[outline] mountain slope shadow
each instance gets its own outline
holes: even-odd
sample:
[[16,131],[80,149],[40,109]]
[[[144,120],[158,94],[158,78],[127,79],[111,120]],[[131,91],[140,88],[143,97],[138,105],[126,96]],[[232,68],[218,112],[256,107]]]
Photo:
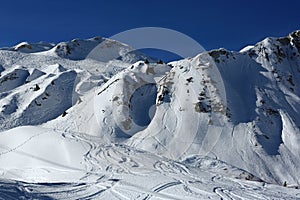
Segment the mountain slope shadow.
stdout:
[[[240,57],[242,56],[237,56],[235,61],[227,63],[220,63],[219,70],[224,82],[228,104],[227,115],[230,119],[230,122],[234,125],[238,125],[242,123],[256,122],[258,132],[255,133],[258,142],[269,155],[277,155],[279,146],[282,142],[281,134],[282,126],[282,122],[278,114],[270,115],[267,122],[261,122],[256,120],[259,118],[266,118],[263,116],[267,112],[268,114],[268,109],[261,111],[261,108],[258,108],[257,101],[261,98],[259,92],[268,90],[267,85],[272,85],[271,80],[264,76],[263,73],[268,73],[268,71],[255,61],[250,58]],[[274,107],[276,105],[271,98],[266,95],[264,101],[269,101],[264,104]],[[278,112],[275,109],[274,112]],[[270,123],[267,126],[266,123]]]
[[155,107],[157,92],[157,86],[154,84],[146,84],[136,90],[133,94],[130,99],[130,110],[129,112],[132,117],[133,121],[138,125],[141,126],[145,126],[149,125],[152,119],[151,119],[155,113]]
[[268,79],[261,74],[261,72],[267,72],[262,66],[251,59],[244,60],[246,59],[243,57],[237,57],[233,63],[220,63],[219,70],[224,82],[226,93],[228,110],[227,113],[230,117],[231,122],[235,125],[237,125],[240,123],[245,123],[253,121],[257,117],[256,108],[257,94],[255,86],[264,85],[268,83]]
[[279,153],[278,151],[281,144],[283,143],[281,135],[282,135],[283,124],[280,116],[276,116],[272,119],[273,123],[267,126],[266,126],[265,122],[261,122],[257,123],[258,127],[263,134],[256,135],[257,140],[261,145],[265,151],[267,153],[270,155],[278,155]]

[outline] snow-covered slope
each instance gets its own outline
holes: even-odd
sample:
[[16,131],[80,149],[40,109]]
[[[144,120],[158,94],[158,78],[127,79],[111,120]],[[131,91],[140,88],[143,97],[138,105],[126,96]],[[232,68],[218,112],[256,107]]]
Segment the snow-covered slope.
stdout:
[[[117,198],[148,199],[152,197],[163,198],[195,199],[222,198],[245,199],[262,198],[295,199],[299,198],[297,190],[284,188],[271,184],[284,185],[296,188],[300,183],[300,144],[300,30],[287,36],[282,38],[268,38],[239,52],[233,52],[222,49],[202,53],[193,58],[189,58],[167,64],[159,62],[133,49],[128,45],[100,37],[84,40],[77,39],[57,44],[40,43],[36,44],[23,43],[14,47],[0,49],[0,164],[0,172],[3,178],[17,180],[18,182],[4,180],[0,182],[8,188],[1,194],[19,195],[37,197],[45,196],[57,198],[64,198],[69,195],[95,198],[113,196]],[[19,181],[34,182],[72,182],[72,184],[58,185],[27,184]],[[58,193],[50,193],[56,189]]]
[[[104,99],[105,103],[98,104],[104,111],[99,113],[100,128],[110,129],[101,131],[101,135],[108,132],[119,139],[124,137],[125,144],[163,155],[176,160],[181,160],[193,154],[213,157],[232,164],[253,174],[268,182],[282,184],[286,182],[291,185],[299,185],[300,176],[297,172],[300,168],[299,150],[297,148],[299,139],[300,111],[299,74],[300,70],[299,55],[299,31],[285,38],[268,38],[247,51],[241,53],[237,52],[231,52],[221,49],[201,54],[195,57],[171,63],[173,67],[165,76],[155,73],[151,77],[161,77],[158,81],[148,81],[140,80],[134,72],[124,70],[121,76],[117,75],[104,86],[97,90],[98,95],[96,99]],[[152,92],[147,105],[153,105],[156,96],[156,111],[149,123],[136,129],[136,115],[131,114],[129,110],[140,110],[139,114],[144,120],[152,107],[132,103],[128,100],[135,98],[137,92],[136,87],[141,88],[154,82],[155,87],[159,88],[158,93]],[[136,65],[151,68],[151,64],[138,63]],[[159,65],[153,67],[159,69]],[[101,109],[96,107],[96,111]],[[135,69],[135,65],[131,68]]]
[[139,150],[120,144],[103,144],[102,138],[75,133],[61,132],[43,128],[33,127],[20,127],[1,133],[0,147],[1,152],[0,156],[1,166],[0,175],[11,180],[0,180],[0,197],[7,199],[127,199],[224,199],[299,199],[299,191],[296,189],[267,184],[247,172],[217,160],[209,158],[190,157],[183,162],[179,162],[144,151]]

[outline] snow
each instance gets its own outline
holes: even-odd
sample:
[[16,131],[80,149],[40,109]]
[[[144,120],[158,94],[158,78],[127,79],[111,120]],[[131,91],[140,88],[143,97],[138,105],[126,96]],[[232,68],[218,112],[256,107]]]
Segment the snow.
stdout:
[[0,146],[1,150],[1,175],[13,181],[1,180],[1,188],[0,195],[12,198],[20,197],[29,198],[56,198],[60,199],[69,198],[80,198],[139,199],[157,198],[168,199],[215,199],[224,198],[245,199],[260,198],[295,199],[299,198],[298,190],[264,183],[250,174],[220,161],[209,158],[192,157],[181,163],[146,152],[134,149],[124,145],[102,144],[100,139],[84,135],[58,132],[53,130],[37,127],[19,127],[2,133]]
[[239,52],[233,52],[222,49],[202,53],[194,57],[172,62],[167,64],[159,63],[125,44],[109,39],[98,37],[85,40],[77,39],[57,44],[40,43],[36,44],[23,43],[11,48],[1,48],[0,53],[0,186],[0,197],[47,198],[63,199],[67,198],[142,199],[299,199],[300,161],[300,127],[300,87],[299,35],[292,33],[286,38],[268,38]]
[[253,45],[249,45],[247,46],[246,46],[239,51],[241,53],[246,52],[254,47]]
[[89,146],[83,143],[79,145],[76,141],[68,138],[61,133],[52,130],[36,127],[19,127],[1,133],[1,140],[0,144],[1,154],[1,174],[7,178],[21,180],[37,182],[45,182],[60,181],[63,176],[65,180],[71,181],[75,181],[80,178],[77,174],[81,175],[85,169],[84,165],[82,163],[84,154],[89,147]]

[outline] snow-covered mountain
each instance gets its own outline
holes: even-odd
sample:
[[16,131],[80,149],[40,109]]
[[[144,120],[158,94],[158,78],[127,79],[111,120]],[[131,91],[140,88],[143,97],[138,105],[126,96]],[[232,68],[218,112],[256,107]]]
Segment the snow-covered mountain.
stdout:
[[1,48],[0,54],[0,173],[3,179],[0,183],[6,189],[0,190],[0,194],[13,198],[17,195],[34,198],[65,198],[68,194],[70,198],[89,197],[94,198],[149,199],[153,197],[165,199],[207,199],[211,198],[254,199],[295,199],[300,198],[297,188],[300,184],[300,87],[300,30],[281,38],[267,38],[253,46],[249,46],[238,52],[221,49],[201,53],[197,56],[165,64],[147,56],[127,45],[116,41],[100,37],[84,40],[77,39],[57,44],[41,43],[33,44],[25,42],[10,48]]

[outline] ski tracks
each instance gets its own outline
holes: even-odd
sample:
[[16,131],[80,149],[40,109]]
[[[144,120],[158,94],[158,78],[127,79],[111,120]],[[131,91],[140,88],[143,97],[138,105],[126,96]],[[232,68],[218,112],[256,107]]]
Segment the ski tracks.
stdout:
[[[83,161],[86,169],[83,173],[83,176],[75,183],[56,183],[34,184],[15,181],[16,182],[4,182],[0,180],[0,196],[6,199],[13,199],[17,197],[36,199],[136,199],[140,200],[157,199],[221,199],[225,200],[264,199],[278,199],[289,196],[285,192],[278,189],[270,192],[263,183],[230,178],[197,169],[169,159],[143,151],[138,150],[121,144],[104,143],[100,138],[74,133],[63,132],[62,136],[67,139],[75,140],[86,148]],[[292,195],[290,199],[296,199]]]

